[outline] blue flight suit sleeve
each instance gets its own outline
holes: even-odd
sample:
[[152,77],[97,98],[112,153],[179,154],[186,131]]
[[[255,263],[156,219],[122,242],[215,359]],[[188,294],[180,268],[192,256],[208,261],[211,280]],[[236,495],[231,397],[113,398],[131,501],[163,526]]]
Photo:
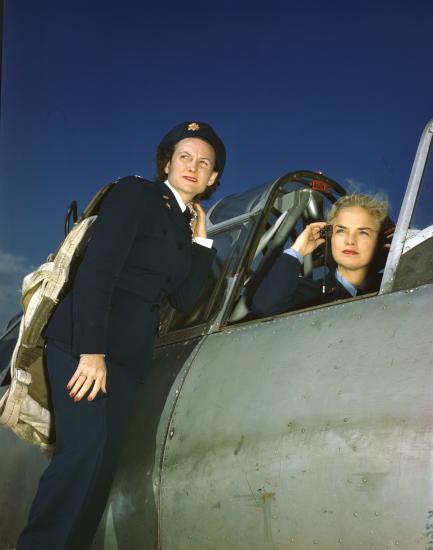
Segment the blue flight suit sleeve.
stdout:
[[291,247],[285,250],[284,249],[284,254],[287,254],[296,258],[302,265],[304,260],[304,259],[303,255],[292,248]]
[[73,325],[72,350],[74,354],[107,354],[107,339],[108,319],[113,291],[117,277],[124,265],[134,241],[141,218],[151,206],[146,199],[146,189],[142,181],[132,176],[118,181],[103,203],[84,257],[74,281],[73,302]]
[[294,255],[286,253],[282,253],[277,259],[271,269],[266,275],[254,294],[251,303],[251,309],[256,315],[261,316],[273,315],[294,309],[307,306],[322,301],[321,288],[320,281],[305,278],[301,276],[301,263]]

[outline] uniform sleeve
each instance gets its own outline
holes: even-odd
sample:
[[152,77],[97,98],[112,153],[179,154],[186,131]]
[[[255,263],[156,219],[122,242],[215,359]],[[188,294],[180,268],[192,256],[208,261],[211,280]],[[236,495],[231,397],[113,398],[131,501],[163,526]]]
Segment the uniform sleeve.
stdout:
[[213,239],[206,238],[202,237],[193,237],[192,241],[202,246],[204,246],[208,248],[212,248],[213,244]]
[[107,338],[108,318],[116,279],[125,263],[134,241],[140,221],[150,207],[143,180],[133,177],[120,179],[102,204],[98,218],[95,222],[91,238],[82,262],[77,272],[73,288],[73,335],[72,350],[74,354],[96,353],[103,354],[107,352]]
[[251,308],[256,315],[263,316],[277,314],[289,310],[294,307],[295,301],[295,295],[298,289],[298,285],[301,265],[298,259],[291,255],[283,253],[278,258],[257,289],[252,299]]
[[215,249],[210,249],[195,243],[192,243],[192,263],[190,271],[184,282],[175,289],[169,296],[170,302],[177,310],[184,312],[188,312],[192,310],[200,297],[202,293],[216,253]]
[[303,264],[304,260],[304,256],[299,252],[298,252],[291,247],[285,250],[284,249],[284,254],[287,254],[295,258],[302,264]]

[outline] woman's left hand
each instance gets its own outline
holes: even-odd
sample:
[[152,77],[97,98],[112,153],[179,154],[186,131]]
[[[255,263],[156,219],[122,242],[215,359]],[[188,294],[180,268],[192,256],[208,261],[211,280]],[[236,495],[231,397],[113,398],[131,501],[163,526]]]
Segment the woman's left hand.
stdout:
[[385,239],[384,247],[385,249],[389,249],[391,245],[392,241],[395,231],[396,226],[391,220],[388,226],[384,231],[384,235]]
[[197,216],[193,225],[193,237],[198,237],[207,238],[206,223],[206,214],[204,210],[201,206],[199,202],[194,202],[192,205],[195,212],[196,212]]

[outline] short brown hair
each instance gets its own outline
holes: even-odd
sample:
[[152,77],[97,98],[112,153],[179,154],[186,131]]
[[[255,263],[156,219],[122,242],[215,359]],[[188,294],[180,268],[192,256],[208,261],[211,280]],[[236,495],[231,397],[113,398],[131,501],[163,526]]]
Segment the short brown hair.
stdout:
[[[156,154],[156,173],[155,178],[156,182],[163,182],[167,180],[167,175],[165,171],[165,168],[168,162],[171,161],[174,151],[176,145],[172,145],[169,149],[164,149],[159,147]],[[195,199],[202,201],[203,200],[209,200],[220,184],[219,173],[215,181],[212,185],[207,187],[204,192],[196,196]]]

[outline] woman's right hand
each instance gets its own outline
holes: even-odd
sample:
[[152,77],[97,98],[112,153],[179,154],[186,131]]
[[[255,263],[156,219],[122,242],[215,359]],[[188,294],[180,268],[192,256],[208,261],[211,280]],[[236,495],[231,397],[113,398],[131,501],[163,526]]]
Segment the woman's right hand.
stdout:
[[196,215],[195,220],[193,224],[193,237],[207,238],[206,221],[206,214],[199,202],[193,202],[192,205]]
[[96,354],[82,354],[76,370],[68,383],[67,389],[71,397],[76,401],[80,401],[91,388],[91,391],[87,399],[92,402],[100,390],[107,394],[106,385],[106,371],[105,356]]
[[298,237],[294,243],[291,248],[300,253],[303,257],[313,252],[319,246],[325,242],[324,238],[320,237],[320,230],[324,228],[327,224],[327,222],[315,222],[308,225]]

